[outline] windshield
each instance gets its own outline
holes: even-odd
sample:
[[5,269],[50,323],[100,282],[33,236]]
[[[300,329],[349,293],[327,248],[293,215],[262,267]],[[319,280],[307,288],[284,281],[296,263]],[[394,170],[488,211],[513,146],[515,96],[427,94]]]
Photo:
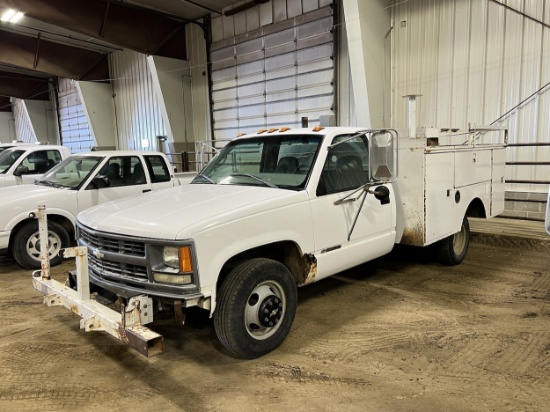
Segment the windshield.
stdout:
[[14,146],[1,146],[0,149],[0,153],[7,149],[11,148],[12,147]]
[[283,188],[297,190],[304,189],[310,174],[313,162],[322,141],[322,136],[300,135],[266,135],[249,139],[237,139],[232,141],[226,146],[219,153],[192,182],[196,184],[217,184],[248,185]]
[[0,173],[6,173],[10,168],[24,152],[24,150],[7,149],[0,153]]
[[103,157],[99,156],[90,157],[86,156],[66,159],[50,170],[38,183],[41,185],[74,189],[78,189],[103,159]]

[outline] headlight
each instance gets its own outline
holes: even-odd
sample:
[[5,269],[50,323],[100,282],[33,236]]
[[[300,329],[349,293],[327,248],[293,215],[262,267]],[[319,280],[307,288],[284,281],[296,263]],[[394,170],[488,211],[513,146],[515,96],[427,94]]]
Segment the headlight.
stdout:
[[193,271],[193,266],[191,256],[191,250],[190,246],[184,246],[180,247],[163,247],[163,263],[167,266],[179,270],[179,272],[187,273]]
[[192,284],[192,274],[170,274],[155,272],[153,272],[155,282],[183,285]]

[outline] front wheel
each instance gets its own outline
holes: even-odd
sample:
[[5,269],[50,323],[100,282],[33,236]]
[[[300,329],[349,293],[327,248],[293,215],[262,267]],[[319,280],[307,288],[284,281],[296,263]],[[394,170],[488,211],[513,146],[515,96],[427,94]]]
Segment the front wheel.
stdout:
[[[30,221],[22,226],[14,235],[14,239],[12,249],[13,256],[18,263],[25,268],[32,269],[37,269],[41,268],[39,230],[37,221]],[[48,223],[48,250],[50,262],[50,266],[55,266],[61,263],[62,258],[59,254],[62,248],[68,247],[70,240],[67,231],[60,225],[53,221]]]
[[469,223],[467,218],[465,215],[460,231],[442,240],[437,243],[437,249],[439,261],[443,264],[452,266],[460,264],[465,258],[469,247],[470,239],[470,232]]
[[295,282],[288,269],[279,262],[263,258],[256,258],[242,263],[233,269],[223,283],[218,293],[217,306],[214,315],[214,327],[219,340],[232,355],[239,358],[252,359],[265,355],[279,346],[288,335],[294,319],[297,303],[297,290]]

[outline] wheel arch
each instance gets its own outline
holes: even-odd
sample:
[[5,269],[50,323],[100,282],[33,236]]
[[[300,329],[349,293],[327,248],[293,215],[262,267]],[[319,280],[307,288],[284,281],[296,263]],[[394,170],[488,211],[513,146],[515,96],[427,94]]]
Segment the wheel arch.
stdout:
[[469,204],[466,210],[465,215],[465,216],[470,217],[486,218],[487,216],[487,208],[482,200],[478,197],[475,197]]
[[247,260],[260,257],[274,260],[284,265],[290,272],[298,286],[304,285],[314,281],[317,268],[317,264],[315,256],[311,254],[303,254],[302,250],[296,242],[289,240],[283,240],[255,247],[241,252],[235,255],[226,261],[222,267],[219,274],[216,288],[218,290],[233,268]]
[[[48,214],[47,217],[48,221],[52,221],[62,226],[67,232],[71,240],[75,240],[75,226],[73,222],[67,217],[59,214]],[[12,229],[9,241],[9,245],[8,249],[11,253],[15,236],[14,235],[26,224],[34,219],[28,217],[18,222]]]

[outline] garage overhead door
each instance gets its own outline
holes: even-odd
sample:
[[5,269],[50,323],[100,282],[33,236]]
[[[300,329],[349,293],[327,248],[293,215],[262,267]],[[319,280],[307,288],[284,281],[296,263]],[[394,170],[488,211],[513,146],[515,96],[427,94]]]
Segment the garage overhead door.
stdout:
[[300,127],[302,117],[308,117],[311,125],[318,124],[320,115],[334,115],[334,60],[333,11],[330,5],[274,24],[270,24],[253,31],[211,44],[212,80],[212,115],[215,139],[234,138],[239,132],[252,133],[261,128],[282,127]]
[[90,130],[89,123],[79,96],[76,86],[75,81],[70,79],[60,78],[59,81],[58,102],[59,112],[59,119],[61,127],[61,140],[64,146],[69,147],[72,153],[76,153],[86,151],[90,151],[95,144]]

